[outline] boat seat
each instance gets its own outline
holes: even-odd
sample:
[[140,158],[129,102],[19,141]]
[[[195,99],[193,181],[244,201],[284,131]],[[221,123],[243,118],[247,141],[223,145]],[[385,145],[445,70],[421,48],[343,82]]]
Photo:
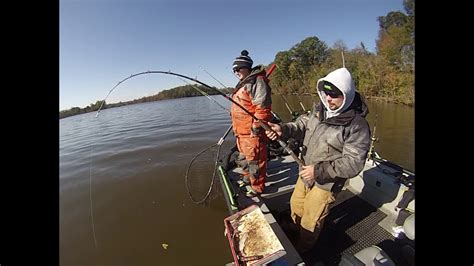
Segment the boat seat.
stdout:
[[376,246],[372,246],[364,249],[360,251],[353,255],[347,255],[343,254],[340,261],[339,266],[395,266],[395,264],[385,252],[380,248]]
[[366,248],[354,254],[355,257],[365,264],[363,265],[372,266],[382,265],[387,266],[395,266],[395,264],[390,258],[382,249],[377,246],[373,246]]

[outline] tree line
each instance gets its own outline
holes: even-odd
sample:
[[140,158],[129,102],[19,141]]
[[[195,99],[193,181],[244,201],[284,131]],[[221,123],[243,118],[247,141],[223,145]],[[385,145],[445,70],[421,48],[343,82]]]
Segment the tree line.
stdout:
[[314,36],[305,39],[288,50],[278,52],[274,61],[277,67],[271,78],[270,84],[274,92],[285,94],[291,93],[302,94],[316,94],[316,86],[317,80],[335,69],[344,66],[352,73],[355,82],[356,88],[368,98],[376,99],[414,106],[414,57],[415,53],[414,32],[414,0],[404,0],[404,6],[406,14],[398,11],[389,13],[385,16],[378,17],[379,27],[378,39],[376,41],[376,53],[369,52],[363,43],[350,51],[341,39],[331,47]]
[[[379,29],[375,53],[368,51],[362,42],[356,48],[349,50],[343,41],[339,40],[331,47],[315,36],[309,37],[298,43],[288,50],[278,52],[273,62],[277,67],[271,77],[270,82],[272,93],[291,94],[317,94],[316,89],[317,80],[337,68],[344,66],[351,72],[357,89],[367,98],[404,104],[414,106],[414,59],[415,55],[414,30],[414,19],[415,15],[414,0],[403,0],[405,12],[395,11],[390,12],[385,16],[378,17]],[[155,95],[141,98],[130,101],[108,104],[104,102],[103,109],[138,103],[177,98],[200,96],[202,95],[190,85],[185,85],[162,91]],[[84,108],[74,107],[68,110],[60,111],[60,118],[88,112],[97,111],[100,107],[103,101],[98,101]],[[217,92],[197,84],[198,88],[210,95],[218,94]],[[232,89],[228,88],[220,90],[225,93],[230,93]]]
[[[202,96],[202,94],[192,87],[196,87],[209,95],[214,95],[218,94],[217,90],[227,94],[231,92],[232,88],[219,89],[215,88],[211,89],[201,85],[185,85],[162,91],[157,94],[136,99],[129,101],[114,103],[109,104],[105,102],[104,103],[101,110],[104,109],[122,106],[126,105],[170,99],[189,97]],[[90,112],[94,112],[98,110],[102,104],[103,101],[96,101],[96,103],[92,103],[88,106],[84,108],[74,107],[70,109],[66,110],[60,111],[60,119],[66,117],[79,114]]]

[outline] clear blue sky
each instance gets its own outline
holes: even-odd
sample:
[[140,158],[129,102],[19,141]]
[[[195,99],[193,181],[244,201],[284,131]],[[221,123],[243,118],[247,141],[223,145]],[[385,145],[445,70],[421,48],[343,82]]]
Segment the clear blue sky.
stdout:
[[[384,16],[391,11],[403,11],[403,0],[237,0],[88,0],[60,0],[60,110],[86,106],[105,97],[111,88],[119,81],[132,74],[149,70],[168,70],[197,78],[211,85],[222,87],[201,69],[206,70],[227,86],[234,86],[237,80],[231,71],[232,60],[245,48],[254,61],[254,65],[271,63],[278,52],[286,50],[310,36],[316,36],[330,47],[338,40],[342,40],[350,50],[363,43],[369,51],[375,52],[375,42],[378,36],[377,16]],[[157,74],[150,74],[130,79],[116,88],[106,101],[110,103],[129,100],[155,94],[162,90],[187,84],[173,76]]]

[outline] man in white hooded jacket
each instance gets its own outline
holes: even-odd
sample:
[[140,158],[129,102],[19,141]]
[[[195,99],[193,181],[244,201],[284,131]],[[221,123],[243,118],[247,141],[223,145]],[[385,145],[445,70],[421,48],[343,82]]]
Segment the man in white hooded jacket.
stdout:
[[356,176],[362,171],[370,144],[370,129],[365,117],[368,112],[368,108],[362,96],[357,92],[351,75],[346,68],[340,68],[330,73],[317,81],[317,90],[321,100],[314,107],[310,114],[299,117],[296,121],[280,125],[268,123],[275,132],[266,131],[267,136],[274,141],[277,137],[276,133],[284,139],[291,137],[299,140],[303,139],[303,149],[301,153],[305,166],[300,167],[299,176],[290,200],[291,214],[293,222],[297,225],[298,237],[296,248],[301,253],[308,251],[313,247],[317,240],[325,219],[329,212],[329,205],[335,201],[336,194],[340,191],[348,179]]

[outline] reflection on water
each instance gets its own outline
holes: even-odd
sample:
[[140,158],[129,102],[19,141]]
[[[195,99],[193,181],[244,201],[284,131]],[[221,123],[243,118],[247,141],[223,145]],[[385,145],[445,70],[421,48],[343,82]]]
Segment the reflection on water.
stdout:
[[[103,110],[97,119],[93,113],[69,117],[60,121],[60,265],[192,265],[199,264],[220,265],[233,261],[224,233],[223,219],[228,215],[224,200],[221,196],[211,202],[208,206],[196,205],[191,202],[185,189],[184,176],[189,161],[202,149],[218,141],[230,124],[229,114],[204,96],[139,104]],[[377,135],[380,140],[376,148],[381,155],[410,169],[414,169],[414,117],[412,108],[397,105],[370,103],[369,123],[373,126],[375,116],[377,112]],[[273,108],[286,122],[290,116],[280,97],[274,96]],[[196,182],[204,183],[209,182],[209,171],[205,170],[213,167],[210,161],[209,166],[203,165],[193,177]],[[92,229],[90,204],[91,200],[97,244],[95,248]],[[222,150],[227,151],[234,140],[231,133],[227,138]],[[219,95],[213,97],[224,106],[229,106],[229,102]],[[309,97],[302,97],[303,103],[308,109],[313,99]],[[293,108],[299,105],[295,96],[287,99]],[[168,244],[167,250],[163,248],[162,244]]]
[[[60,119],[60,265],[192,265],[199,261],[206,261],[213,265],[221,265],[232,260],[227,241],[223,236],[223,219],[228,215],[223,199],[219,198],[211,202],[210,206],[196,205],[189,200],[184,184],[184,174],[188,163],[196,153],[218,140],[230,124],[228,114],[204,97],[182,99],[148,103],[103,110],[97,119],[93,113]],[[97,249],[94,244],[90,208],[90,195],[92,200],[94,222],[97,241]],[[229,136],[223,149],[227,149],[233,137]],[[89,194],[89,184],[92,180],[92,195]],[[223,97],[215,99],[225,104]],[[161,244],[168,244],[166,251]]]

